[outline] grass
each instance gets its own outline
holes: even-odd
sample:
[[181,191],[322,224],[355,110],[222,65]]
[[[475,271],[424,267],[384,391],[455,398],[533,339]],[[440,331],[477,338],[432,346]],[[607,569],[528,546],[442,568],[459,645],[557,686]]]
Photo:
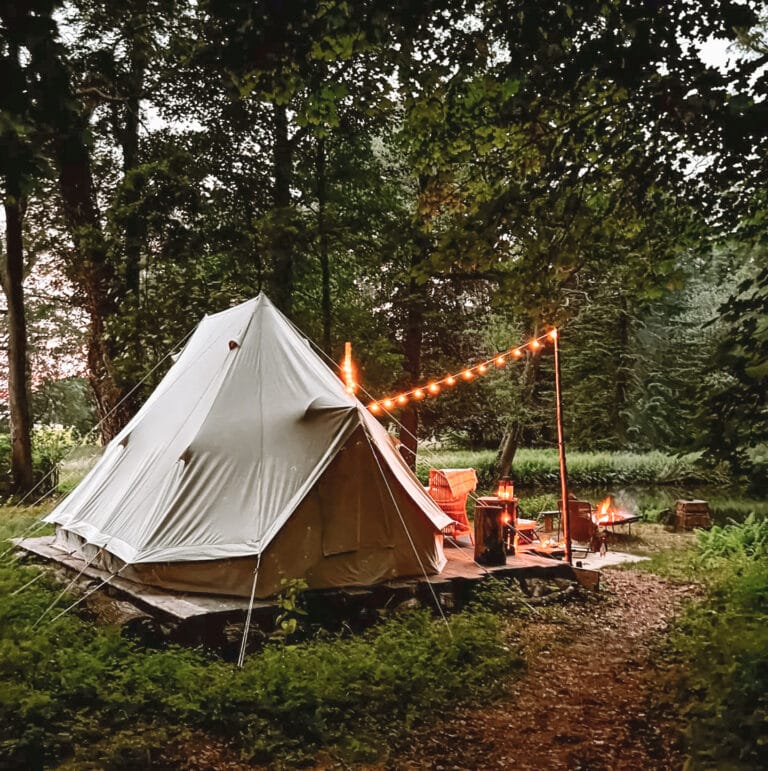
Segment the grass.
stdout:
[[[675,456],[656,451],[644,453],[614,452],[569,452],[567,456],[569,480],[572,486],[593,487],[647,485],[694,485],[723,483],[723,478],[699,468],[699,454]],[[496,481],[497,454],[494,450],[478,451],[459,451],[433,450],[426,448],[421,450],[416,471],[426,485],[429,467],[446,468],[475,468],[478,474],[480,489],[491,489]],[[516,455],[511,474],[516,484],[526,487],[555,486],[559,479],[559,464],[557,451],[553,449],[521,449]]]
[[[330,747],[332,756],[353,763],[386,761],[387,748],[417,729],[423,715],[449,710],[462,701],[491,698],[522,665],[508,618],[491,600],[450,618],[452,637],[428,612],[420,611],[393,617],[359,637],[321,637],[297,644],[274,644],[248,657],[242,671],[201,649],[143,648],[110,627],[97,627],[73,613],[33,631],[31,626],[60,589],[46,578],[14,595],[40,568],[15,564],[6,557],[0,562],[0,767],[37,769],[45,766],[135,768],[166,763],[169,748],[210,741],[228,747],[243,761],[253,763],[304,763]],[[763,502],[724,498],[710,500],[717,519],[734,513],[740,520],[697,533],[667,533],[660,524],[640,523],[611,547],[652,557],[633,566],[681,581],[698,581],[705,589],[704,599],[690,606],[672,631],[666,653],[676,663],[674,679],[666,681],[686,729],[691,768],[768,768],[768,519]],[[33,509],[0,507],[0,539],[26,530],[52,507],[51,501]],[[521,496],[524,513],[554,508],[556,494]]]
[[688,561],[689,570],[708,588],[706,601],[690,607],[672,635],[671,649],[679,664],[679,676],[672,688],[687,723],[686,735],[690,759],[688,768],[752,769],[768,767],[768,520],[753,516],[741,523],[699,532],[696,547]]
[[[249,656],[242,671],[202,649],[146,648],[120,635],[120,629],[95,625],[71,612],[54,623],[34,624],[61,588],[47,577],[23,589],[24,584],[39,573],[40,567],[19,565],[7,556],[0,564],[0,767],[36,769],[65,763],[72,767],[140,768],[163,762],[169,747],[202,737],[229,747],[245,762],[304,762],[315,757],[320,748],[329,748],[351,763],[386,758],[386,749],[429,715],[480,696],[492,697],[522,664],[504,617],[491,612],[481,603],[449,618],[450,630],[427,610],[396,614],[361,636],[321,636],[299,644],[274,643]],[[29,510],[1,508],[2,537],[20,533],[48,509]]]

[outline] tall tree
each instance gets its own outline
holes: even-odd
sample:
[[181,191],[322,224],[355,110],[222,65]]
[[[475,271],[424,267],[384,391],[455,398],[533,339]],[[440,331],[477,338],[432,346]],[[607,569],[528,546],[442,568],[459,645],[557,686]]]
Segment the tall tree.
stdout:
[[17,4],[4,2],[0,6],[0,127],[0,181],[2,185],[5,220],[5,250],[0,249],[0,283],[7,300],[8,344],[8,381],[11,433],[11,464],[14,486],[18,492],[26,492],[34,486],[31,449],[26,317],[23,286],[25,269],[24,260],[23,223],[26,197],[40,168],[39,159],[39,136],[34,127],[34,107],[30,93],[30,85],[22,60],[30,35],[35,33],[34,23],[19,23]]

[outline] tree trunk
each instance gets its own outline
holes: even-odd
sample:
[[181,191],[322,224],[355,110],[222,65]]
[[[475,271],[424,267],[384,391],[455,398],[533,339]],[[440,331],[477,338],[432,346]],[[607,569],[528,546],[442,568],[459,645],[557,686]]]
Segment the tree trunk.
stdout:
[[293,158],[293,148],[290,140],[287,108],[283,105],[274,105],[274,148],[273,155],[275,182],[274,193],[274,203],[278,226],[273,236],[272,246],[273,294],[276,304],[287,315],[291,314],[294,286],[294,270],[290,230],[288,226],[291,202],[290,186]]
[[6,198],[4,205],[6,224],[6,254],[0,264],[0,277],[8,306],[8,381],[11,436],[11,466],[15,493],[25,493],[32,489],[34,483],[32,463],[27,358],[27,337],[23,287],[24,273],[22,227],[23,218],[19,180],[6,176]]
[[111,352],[105,338],[106,320],[118,310],[113,291],[117,282],[107,258],[106,247],[93,197],[90,158],[82,137],[82,130],[73,125],[68,133],[59,135],[56,146],[60,188],[65,218],[77,252],[77,261],[69,265],[68,274],[85,296],[85,306],[90,318],[88,349],[89,380],[95,396],[100,422],[102,440],[106,442],[115,436],[128,421],[133,413],[132,401],[124,398],[124,394],[115,377]]
[[317,146],[317,182],[319,255],[322,285],[321,306],[323,329],[322,347],[328,355],[332,357],[332,341],[331,337],[332,319],[329,250],[328,236],[326,224],[326,205],[327,201],[326,178],[326,164],[325,143],[323,139],[319,139]]
[[[425,294],[425,285],[420,283],[411,275],[406,303],[406,320],[404,342],[405,368],[409,378],[408,387],[416,387],[420,383]],[[419,414],[417,403],[410,402],[404,409],[400,417],[401,426],[399,434],[401,454],[411,468],[415,470],[418,445]],[[411,263],[411,274],[428,255],[428,243],[424,240],[418,251],[414,251]]]
[[[527,354],[521,375],[521,396],[519,416],[511,421],[500,446],[499,455],[499,477],[501,478],[509,475],[517,450],[520,446],[527,423],[525,416],[534,405],[535,399],[535,387],[537,382],[540,365],[540,354]],[[536,337],[538,333],[534,332],[532,336]]]

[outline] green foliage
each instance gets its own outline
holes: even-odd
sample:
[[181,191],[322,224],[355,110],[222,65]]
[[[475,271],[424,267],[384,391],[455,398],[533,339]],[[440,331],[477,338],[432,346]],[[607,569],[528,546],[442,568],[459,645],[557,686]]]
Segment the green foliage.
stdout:
[[68,453],[77,445],[78,441],[74,428],[57,425],[46,425],[36,424],[32,431],[32,446],[33,466],[37,475],[46,480],[39,490],[40,495],[48,490],[56,491],[59,481],[59,465]]
[[0,433],[0,491],[10,488],[12,478],[11,469],[11,447],[10,434],[6,433]]
[[[59,483],[59,467],[61,463],[77,446],[79,441],[76,431],[72,428],[54,424],[48,425],[36,424],[32,431],[32,447],[33,465],[35,473],[39,478],[47,477],[46,483],[39,488],[40,495],[48,491],[55,491]],[[10,437],[6,434],[0,434],[0,491],[10,479]],[[67,478],[68,487],[72,486],[72,479]],[[77,481],[82,476],[81,472],[76,474]]]
[[280,610],[275,621],[275,625],[279,633],[288,637],[296,632],[301,617],[306,615],[306,611],[301,606],[301,592],[307,588],[307,583],[302,579],[281,579],[281,585],[282,589],[277,599],[277,604]]
[[757,516],[751,512],[742,523],[732,522],[724,526],[715,525],[711,529],[698,531],[698,542],[699,558],[703,567],[713,568],[722,560],[745,560],[768,559],[768,518]]
[[[492,694],[520,664],[519,656],[507,646],[502,620],[480,607],[451,617],[449,630],[426,610],[392,618],[359,637],[319,639],[297,645],[273,644],[248,657],[242,670],[195,649],[142,650],[113,629],[93,627],[71,613],[53,624],[31,629],[58,589],[39,582],[14,595],[39,569],[0,565],[0,720],[3,726],[0,761],[2,767],[40,768],[70,759],[74,765],[146,766],[148,758],[158,758],[169,741],[194,730],[228,741],[253,763],[286,757],[295,762],[313,758],[319,746],[336,746],[347,758],[372,760],[386,755],[386,737],[402,736],[427,716],[459,701]],[[155,728],[143,734],[139,729],[145,725]]]
[[755,250],[753,273],[742,281],[719,310],[724,328],[714,362],[721,376],[707,394],[702,416],[706,422],[705,437],[708,455],[715,460],[725,460],[730,463],[736,473],[741,474],[750,480],[755,491],[765,491],[768,487],[768,465],[754,462],[753,452],[757,450],[764,453],[768,441],[768,341],[768,268],[764,268],[766,251],[765,246]]
[[702,604],[690,608],[673,635],[674,650],[683,663],[681,680],[677,685],[677,697],[682,704],[692,768],[724,768],[743,769],[764,768],[768,763],[768,555],[766,551],[767,520],[751,517],[741,525],[732,525],[699,535],[698,564],[707,566],[701,576],[708,576],[710,595]]
[[753,500],[742,498],[714,498],[709,500],[710,509],[713,521],[718,524],[725,524],[729,522],[741,522],[751,515],[763,518],[768,518],[768,500]]
[[[675,456],[656,451],[645,453],[611,452],[569,452],[567,456],[569,481],[572,486],[596,487],[647,485],[700,484],[722,482],[722,478],[698,465],[699,454]],[[426,485],[429,467],[444,468],[474,467],[477,471],[480,489],[490,490],[496,482],[496,453],[489,451],[430,451],[421,455],[417,465],[417,473]],[[517,452],[511,475],[516,484],[527,487],[556,485],[559,479],[559,465],[557,451],[525,449]]]
[[91,431],[97,422],[90,387],[84,378],[69,378],[58,380],[46,378],[32,394],[32,412],[35,424],[56,424],[73,428],[80,436]]

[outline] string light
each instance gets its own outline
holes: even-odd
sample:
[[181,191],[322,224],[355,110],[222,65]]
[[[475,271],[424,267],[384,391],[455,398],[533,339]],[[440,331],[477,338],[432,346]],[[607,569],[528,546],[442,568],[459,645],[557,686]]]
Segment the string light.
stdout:
[[[466,368],[459,373],[447,375],[440,380],[430,382],[426,385],[370,403],[367,408],[374,414],[379,414],[383,408],[387,412],[396,406],[405,406],[410,399],[421,400],[429,396],[435,396],[440,393],[442,384],[449,387],[455,386],[459,378],[469,382],[477,375],[483,375],[488,373],[491,363],[498,367],[504,367],[507,363],[509,358],[520,359],[525,349],[535,353],[543,347],[545,342],[557,340],[558,330],[554,327],[545,334],[530,340],[524,344],[499,353],[494,357],[470,367]],[[354,388],[358,387],[354,381],[354,372],[348,381],[346,377],[348,369],[344,366],[345,381]]]

